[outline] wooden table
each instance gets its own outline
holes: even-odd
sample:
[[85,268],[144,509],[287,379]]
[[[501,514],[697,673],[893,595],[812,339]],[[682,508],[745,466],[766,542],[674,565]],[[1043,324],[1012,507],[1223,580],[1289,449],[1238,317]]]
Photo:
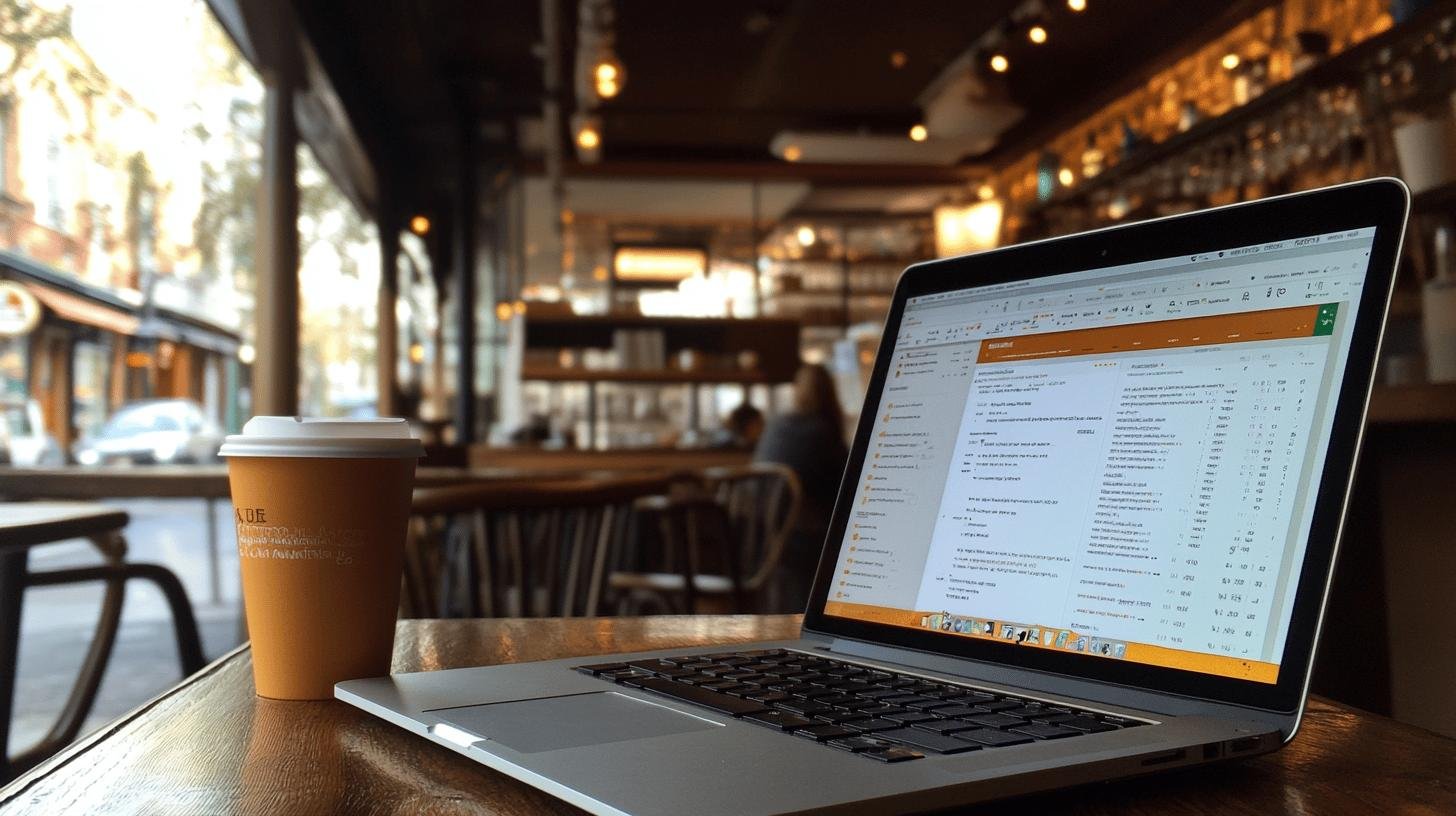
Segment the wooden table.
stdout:
[[[580,813],[573,807],[338,702],[280,702],[254,698],[249,653],[244,645],[190,679],[0,790],[0,814],[154,813],[403,814],[430,813],[511,814]],[[1026,798],[970,812],[1218,814],[1456,813],[1456,741],[1317,699],[1311,703],[1300,738],[1280,753],[1243,762]],[[704,616],[602,619],[400,621],[393,670],[409,671],[788,637],[797,633],[797,616]]]
[[[200,499],[204,500],[210,600],[213,604],[221,603],[221,546],[216,532],[218,524],[217,507],[220,501],[230,500],[230,489],[225,464],[32,468],[0,467],[0,498],[14,500],[47,499],[83,500],[137,498]],[[420,467],[416,473],[416,487],[435,487],[477,481],[513,480],[561,475],[581,475],[579,471],[551,471],[540,469],[481,467]]]

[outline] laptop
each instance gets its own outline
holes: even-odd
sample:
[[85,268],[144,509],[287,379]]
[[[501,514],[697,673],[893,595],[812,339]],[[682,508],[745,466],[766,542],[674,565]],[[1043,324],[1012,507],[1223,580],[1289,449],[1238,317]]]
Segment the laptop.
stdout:
[[336,698],[595,814],[747,814],[916,812],[1262,754],[1291,741],[1299,728],[1410,199],[1403,183],[1376,179],[914,265],[898,282],[798,639],[397,675],[339,683]]

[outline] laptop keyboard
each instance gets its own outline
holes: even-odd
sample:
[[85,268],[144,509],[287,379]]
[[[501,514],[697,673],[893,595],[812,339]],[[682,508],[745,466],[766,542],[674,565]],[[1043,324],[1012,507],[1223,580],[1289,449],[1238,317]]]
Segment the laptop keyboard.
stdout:
[[883,762],[896,762],[1067,738],[1143,725],[1142,721],[1018,697],[1013,695],[885,671],[780,648],[576,666],[576,670],[614,683],[651,692]]

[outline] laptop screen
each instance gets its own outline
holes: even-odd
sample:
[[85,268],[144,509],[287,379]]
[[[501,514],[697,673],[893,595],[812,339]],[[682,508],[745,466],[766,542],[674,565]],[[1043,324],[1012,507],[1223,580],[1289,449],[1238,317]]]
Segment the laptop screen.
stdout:
[[1347,353],[1376,230],[1372,227],[910,298],[906,303],[826,600],[825,615],[938,631],[947,637],[976,638],[1274,684],[1278,675]]

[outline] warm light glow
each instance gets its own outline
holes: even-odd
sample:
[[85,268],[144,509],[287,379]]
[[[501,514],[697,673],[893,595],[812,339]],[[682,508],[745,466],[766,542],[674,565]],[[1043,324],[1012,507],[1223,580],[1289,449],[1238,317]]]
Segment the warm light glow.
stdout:
[[812,246],[815,242],[817,237],[813,228],[808,225],[802,225],[796,231],[796,238],[799,244],[804,247]]
[[1048,39],[1048,34],[1047,29],[1043,26],[1038,24],[1030,27],[1028,31],[1028,39],[1034,44],[1040,45],[1045,43]]
[[1240,57],[1235,53],[1227,53],[1222,59],[1221,62],[1222,67],[1228,70],[1234,70],[1240,65]]
[[562,224],[570,225],[570,224],[574,223],[574,212],[569,209],[562,209],[560,215],[560,220]]
[[998,73],[1005,73],[1009,68],[1009,59],[1004,55],[999,53],[992,56],[989,63],[992,70]]
[[125,356],[125,362],[128,367],[133,368],[145,368],[149,367],[152,361],[151,355],[145,352],[138,351],[128,352]]
[[995,189],[989,184],[981,184],[977,190],[977,197],[982,201],[986,201],[995,197]]
[[598,63],[595,67],[594,74],[595,78],[598,83],[614,83],[618,80],[619,72],[617,66],[611,62],[605,61]]
[[410,361],[415,364],[419,364],[423,362],[425,357],[425,350],[422,344],[418,343],[412,343],[408,350],[408,356]]
[[1075,180],[1074,172],[1069,167],[1062,167],[1058,173],[1058,179],[1061,184],[1066,187],[1071,187]]
[[595,86],[598,97],[605,99],[611,99],[618,95],[620,91],[620,84],[614,80],[598,80]]
[[256,351],[254,346],[250,344],[244,344],[238,347],[237,354],[238,360],[245,365],[250,365],[256,360]]
[[783,157],[786,161],[793,162],[799,161],[802,157],[802,149],[797,145],[788,145],[783,152]]
[[1085,10],[1087,6],[1086,0],[1067,0],[1067,5],[1070,10],[1074,12],[1081,12]]
[[900,69],[904,67],[908,62],[908,58],[905,52],[897,50],[891,53],[890,58],[890,62],[893,68]]
[[593,268],[593,279],[597,281],[607,281],[609,272],[606,266],[599,264]]
[[615,276],[618,280],[658,282],[679,281],[697,275],[704,275],[706,268],[706,253],[701,249],[647,246],[643,247],[622,247],[617,250],[614,257]]
[[513,315],[513,310],[510,303],[502,301],[498,303],[495,308],[495,313],[497,320],[504,322],[510,320]]
[[601,142],[601,138],[600,133],[593,127],[588,125],[581,128],[576,135],[576,142],[579,147],[586,150],[592,150],[598,148]]
[[947,205],[936,208],[934,215],[936,251],[940,257],[963,254],[996,247],[999,239],[1003,210],[1002,203],[993,199],[969,205]]
[[431,225],[429,218],[424,215],[421,214],[413,216],[410,220],[409,225],[410,231],[417,235],[424,236],[429,232]]
[[927,141],[928,135],[927,128],[922,124],[917,123],[910,128],[909,133],[909,137],[912,141],[919,142]]
[[512,309],[515,315],[524,315],[527,310],[527,303],[523,300],[517,300],[512,303]]

